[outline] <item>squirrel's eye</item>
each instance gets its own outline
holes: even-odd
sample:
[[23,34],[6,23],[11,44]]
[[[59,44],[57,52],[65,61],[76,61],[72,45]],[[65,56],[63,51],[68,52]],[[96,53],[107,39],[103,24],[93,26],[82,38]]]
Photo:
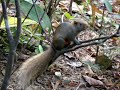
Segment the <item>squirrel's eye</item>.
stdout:
[[83,24],[80,23],[79,25],[81,26]]

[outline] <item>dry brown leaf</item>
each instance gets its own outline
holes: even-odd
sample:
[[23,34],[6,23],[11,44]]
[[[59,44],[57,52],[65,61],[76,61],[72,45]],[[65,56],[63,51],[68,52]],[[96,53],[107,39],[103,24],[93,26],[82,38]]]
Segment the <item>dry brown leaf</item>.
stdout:
[[64,10],[67,10],[68,12],[68,8],[70,3],[69,1],[60,1],[59,4],[60,8]]
[[114,3],[114,0],[112,5],[113,7],[112,13],[113,12],[120,14],[120,0],[116,0]]
[[59,25],[59,21],[58,23],[55,19],[53,22],[52,20],[52,27],[57,28]]
[[96,12],[100,14],[102,14],[102,11],[95,6],[96,5],[91,5],[93,10],[95,11],[93,12]]
[[54,84],[53,90],[57,90],[58,87],[61,82],[61,80],[57,80],[55,86]]
[[87,76],[83,76],[83,77],[88,84],[94,86],[104,86],[104,83],[102,81],[98,80],[95,79]]
[[92,23],[93,27],[95,27],[95,17],[96,13],[102,14],[102,13],[95,5],[91,3],[92,13],[92,18],[93,16]]

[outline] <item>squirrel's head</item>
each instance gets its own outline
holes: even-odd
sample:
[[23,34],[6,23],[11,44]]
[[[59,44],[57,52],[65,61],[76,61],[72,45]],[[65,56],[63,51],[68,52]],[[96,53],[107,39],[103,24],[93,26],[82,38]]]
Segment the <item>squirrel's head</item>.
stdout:
[[74,27],[75,25],[75,27],[78,31],[79,32],[85,30],[86,30],[86,29],[88,26],[87,22],[86,22],[82,20],[74,20],[72,23]]

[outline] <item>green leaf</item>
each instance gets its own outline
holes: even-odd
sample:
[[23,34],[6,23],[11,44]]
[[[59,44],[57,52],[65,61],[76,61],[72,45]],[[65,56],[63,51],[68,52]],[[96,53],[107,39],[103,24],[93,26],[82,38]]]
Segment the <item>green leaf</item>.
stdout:
[[36,53],[43,53],[44,51],[41,45],[39,45],[35,50]]
[[33,1],[31,0],[25,0],[25,1],[30,3],[33,4]]
[[[17,18],[15,17],[8,17],[8,21],[9,21],[10,28],[13,27],[17,27]],[[26,19],[24,23],[21,25],[24,26],[33,24],[37,24],[37,22],[29,19]],[[0,30],[1,29],[5,29],[5,26],[4,19],[1,24]],[[22,18],[22,22],[23,20],[25,18]]]
[[64,15],[65,15],[67,19],[73,19],[75,17],[71,16],[68,12],[65,12]]
[[41,45],[39,45],[38,48],[40,53],[44,52],[43,51],[43,49]]
[[86,0],[87,4],[90,4],[91,0]]
[[112,12],[112,7],[108,0],[104,0],[104,2],[109,12]]
[[[42,27],[44,30],[49,30],[50,33],[50,30],[51,30],[51,23],[49,18],[48,15],[46,14],[46,12],[44,12],[44,10],[40,7],[38,5],[35,5],[35,7],[32,8],[28,16],[29,18],[39,23],[39,22],[36,12],[37,9],[38,15],[40,19],[42,17],[41,23],[40,21],[41,25],[42,25]],[[21,2],[21,9],[26,16],[28,14],[28,12],[32,6],[32,4],[28,2],[25,1]],[[44,16],[43,16],[43,13],[44,13]],[[36,8],[36,10],[35,9]],[[42,16],[43,16],[43,17]]]
[[96,72],[99,72],[100,68],[97,64],[94,64],[89,60],[85,61],[83,61],[84,65],[85,65],[89,68]]

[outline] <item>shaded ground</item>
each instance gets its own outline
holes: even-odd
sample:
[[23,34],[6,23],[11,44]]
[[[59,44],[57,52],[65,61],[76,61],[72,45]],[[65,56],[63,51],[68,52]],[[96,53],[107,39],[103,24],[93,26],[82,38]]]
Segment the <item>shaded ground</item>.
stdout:
[[[112,62],[112,68],[111,68],[108,70],[101,71],[97,66],[94,66],[94,62],[95,60],[93,56],[94,56],[95,52],[95,46],[91,46],[83,48],[82,48],[72,52],[68,53],[65,54],[61,56],[50,66],[46,72],[36,79],[36,81],[26,90],[105,90],[114,85],[115,82],[119,79],[120,79],[120,55],[117,55],[113,57]],[[14,83],[12,80],[13,77],[14,79],[14,72],[17,72],[16,68],[20,67],[19,66],[23,61],[18,60],[18,61],[14,66],[13,72],[10,83],[9,87],[9,90],[14,90],[12,85],[14,85]],[[2,82],[5,70],[5,66],[6,62],[5,60],[1,60],[0,63],[0,70],[1,68],[0,75],[0,84],[1,86]],[[86,39],[93,36],[95,36],[86,31],[82,37],[80,38],[85,39]],[[120,90],[120,83],[118,83],[112,90]],[[85,34],[86,32],[88,37],[86,38]],[[89,63],[91,62],[92,64]]]

